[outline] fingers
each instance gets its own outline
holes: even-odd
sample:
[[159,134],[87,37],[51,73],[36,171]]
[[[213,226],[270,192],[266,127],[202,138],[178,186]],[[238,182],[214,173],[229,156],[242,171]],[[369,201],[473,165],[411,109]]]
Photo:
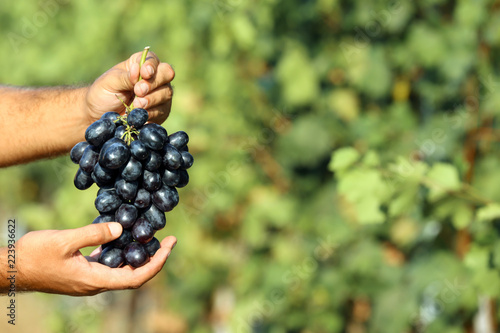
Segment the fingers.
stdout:
[[[141,68],[140,75],[145,79],[151,79],[157,71],[160,61],[158,57],[154,52],[150,51],[147,56],[145,62]],[[137,65],[137,70],[142,56],[142,50],[141,52],[137,52],[132,55],[125,63],[124,61],[125,69],[132,72],[133,65]],[[139,72],[137,72],[137,77],[139,76]]]
[[157,69],[160,63],[159,59],[154,52],[149,52],[145,62],[141,68],[139,67],[142,52],[136,52],[128,60],[118,64],[107,73],[112,74],[117,74],[115,75],[109,75],[112,81],[109,81],[109,86],[114,88],[114,90],[120,91],[133,90],[134,85],[138,82],[140,73],[144,79],[151,79],[157,71]]
[[[149,52],[145,62],[141,68],[140,75],[141,73],[142,78],[147,79],[151,79],[157,71],[158,68],[161,64],[159,59],[154,52]],[[139,56],[139,60],[140,62],[140,58]]]
[[154,107],[148,109],[149,117],[149,121],[152,122],[156,123],[160,125],[168,118],[171,109],[172,101],[173,100],[168,100],[165,104]]
[[[128,73],[129,77],[129,80],[132,85],[132,87],[139,81],[139,73],[140,67],[138,63],[134,63],[132,64],[131,65]],[[133,88],[132,88],[128,88],[124,90],[133,90]]]
[[[143,76],[144,80],[136,83],[134,87],[134,93],[139,97],[145,97],[148,93],[153,91],[160,87],[165,85],[172,81],[175,76],[175,72],[169,64],[165,63],[160,63],[157,69],[157,72],[148,79]],[[141,67],[141,75],[143,71]]]
[[149,94],[143,97],[136,97],[134,101],[134,106],[144,108],[149,108],[157,106],[165,103],[172,98],[173,90],[170,84],[167,84],[160,87],[153,91]]
[[107,289],[126,289],[137,288],[139,287],[151,279],[161,270],[170,254],[177,241],[175,237],[169,236],[164,239],[161,243],[161,247],[150,260],[147,264],[138,268],[134,268],[127,266],[120,268],[111,269],[106,276],[101,276],[107,284]]
[[70,253],[75,252],[84,247],[101,245],[111,241],[119,237],[122,231],[122,226],[116,222],[110,222],[108,223],[92,224],[87,226],[75,229],[70,229],[61,231],[61,239],[65,241],[67,245],[67,248]]
[[98,247],[92,251],[92,253],[88,256],[95,259],[97,259],[99,257],[102,251],[102,246],[100,246]]

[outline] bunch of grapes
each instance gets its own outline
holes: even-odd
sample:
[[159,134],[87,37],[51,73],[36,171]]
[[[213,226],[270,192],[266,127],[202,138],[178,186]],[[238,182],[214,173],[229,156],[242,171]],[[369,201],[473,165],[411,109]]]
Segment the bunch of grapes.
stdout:
[[163,228],[166,223],[165,212],[171,211],[179,202],[178,188],[186,186],[189,180],[187,169],[193,165],[193,158],[188,149],[189,136],[181,131],[169,135],[163,127],[154,123],[146,123],[148,119],[148,112],[141,108],[129,109],[123,117],[115,112],[108,112],[88,127],[85,133],[85,141],[77,143],[71,151],[70,158],[79,168],[74,179],[74,186],[83,191],[95,183],[99,188],[95,202],[95,206],[100,215],[91,223],[118,222],[124,227],[120,237],[109,243],[103,245],[98,262],[113,268],[119,267],[125,263],[137,268],[147,263],[160,247],[160,243],[154,236],[155,232]]

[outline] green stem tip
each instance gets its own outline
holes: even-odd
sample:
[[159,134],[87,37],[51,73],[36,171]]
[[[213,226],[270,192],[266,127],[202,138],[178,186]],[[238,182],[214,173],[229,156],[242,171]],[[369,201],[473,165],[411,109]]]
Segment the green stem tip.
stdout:
[[[146,46],[143,51],[140,62],[139,66],[139,70],[140,70],[142,66],[145,62],[148,53],[150,48],[149,46]],[[139,81],[142,80],[142,77],[140,73],[139,80]]]

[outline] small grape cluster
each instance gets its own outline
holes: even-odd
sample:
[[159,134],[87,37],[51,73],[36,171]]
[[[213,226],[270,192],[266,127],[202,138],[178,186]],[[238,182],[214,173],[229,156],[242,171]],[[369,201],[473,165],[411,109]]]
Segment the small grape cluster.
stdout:
[[118,222],[124,227],[120,237],[109,243],[103,245],[98,261],[103,264],[113,268],[128,264],[134,267],[139,267],[147,263],[160,247],[160,243],[154,236],[155,232],[163,228],[166,223],[165,212],[171,211],[179,202],[179,196],[176,187],[181,188],[188,184],[189,176],[186,170],[193,165],[193,157],[188,150],[189,137],[185,132],[181,131],[169,135],[163,127],[154,123],[146,123],[148,119],[148,112],[141,108],[130,109],[122,116],[115,112],[107,112],[98,120],[90,125],[85,132],[85,141],[77,143],[70,152],[70,158],[79,168],[74,179],[74,186],[83,191],[95,183],[99,188],[94,205],[100,214],[92,223]]

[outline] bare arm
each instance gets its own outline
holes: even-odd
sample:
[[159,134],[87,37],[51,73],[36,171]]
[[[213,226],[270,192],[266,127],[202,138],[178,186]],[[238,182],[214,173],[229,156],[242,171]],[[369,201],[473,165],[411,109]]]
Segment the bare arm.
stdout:
[[175,237],[170,236],[165,238],[161,243],[161,247],[146,265],[135,269],[128,266],[113,269],[96,262],[100,252],[96,250],[90,257],[84,257],[79,250],[84,247],[98,245],[111,241],[120,235],[122,228],[118,222],[92,224],[81,228],[65,230],[47,230],[31,232],[21,237],[15,246],[15,273],[9,273],[10,269],[8,262],[8,248],[0,248],[0,294],[8,294],[12,288],[16,292],[37,291],[78,296],[92,295],[108,290],[137,288],[154,277],[162,268],[176,243]]
[[2,153],[0,157],[0,166],[5,166],[22,163],[37,159],[56,156],[68,152],[75,143],[82,141],[84,132],[89,123],[84,106],[84,101],[88,88],[50,88],[30,89],[14,87],[0,87],[0,94],[1,105],[0,110],[2,120],[0,124],[0,141],[2,145]]
[[96,80],[90,87],[74,88],[59,87],[47,88],[0,87],[0,142],[2,146],[2,154],[0,154],[0,167],[23,163],[37,159],[52,157],[69,152],[73,145],[84,140],[85,129],[107,111],[125,112],[124,107],[116,95],[130,103],[135,95],[134,106],[147,108],[150,115],[150,120],[162,124],[170,113],[172,92],[170,83],[175,75],[173,69],[167,63],[161,63],[155,54],[151,53],[140,70],[143,80],[139,81],[139,62],[141,53],[136,53],[127,60],[113,67]]
[[[129,103],[133,100],[135,106],[147,108],[150,120],[162,124],[168,116],[171,106],[172,89],[170,83],[174,76],[172,68],[167,63],[161,63],[155,53],[150,53],[140,71],[143,80],[138,81],[140,52],[133,55],[127,60],[118,64],[99,77],[91,86],[80,88],[66,88],[62,87],[31,89],[16,87],[0,87],[0,142],[2,149],[0,156],[0,167],[58,155],[68,152],[75,143],[84,140],[85,129],[105,112],[112,111],[122,113],[126,110],[116,95]],[[92,224],[78,229],[34,231],[22,236],[16,245],[16,271],[15,284],[18,291],[37,291],[73,295],[92,295],[106,290],[136,288],[155,276],[162,268],[176,240],[172,235],[161,241],[161,247],[148,264],[133,270],[130,266],[112,269],[96,262],[100,250],[87,257],[82,256],[80,248],[106,243],[118,237],[122,231],[120,223]],[[8,248],[0,248],[0,293],[8,293],[10,285],[9,277]]]

